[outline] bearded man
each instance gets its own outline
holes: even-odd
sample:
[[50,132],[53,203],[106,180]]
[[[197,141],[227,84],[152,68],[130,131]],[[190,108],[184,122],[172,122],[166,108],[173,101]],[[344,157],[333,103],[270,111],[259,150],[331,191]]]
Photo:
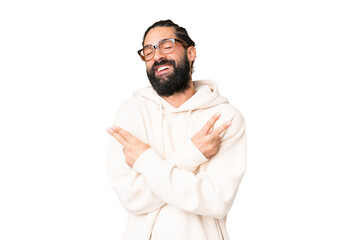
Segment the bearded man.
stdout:
[[150,239],[155,240],[208,240],[229,239],[225,223],[228,214],[245,171],[246,161],[246,148],[245,123],[241,113],[219,94],[217,84],[212,81],[192,81],[193,66],[196,56],[195,44],[189,36],[186,30],[169,20],[154,23],[146,30],[143,40],[143,48],[137,52],[146,65],[146,70],[151,86],[134,92],[134,97],[122,103],[118,109],[113,127],[106,129],[110,135],[107,164],[110,182],[124,208],[129,212],[128,220],[123,239],[140,240]]

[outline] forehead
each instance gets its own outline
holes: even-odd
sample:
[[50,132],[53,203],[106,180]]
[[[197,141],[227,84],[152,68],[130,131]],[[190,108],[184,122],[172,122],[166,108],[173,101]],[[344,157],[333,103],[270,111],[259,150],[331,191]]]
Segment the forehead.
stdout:
[[157,45],[161,40],[166,39],[172,38],[176,38],[175,31],[174,33],[174,28],[170,27],[157,27],[152,29],[148,32],[148,33],[144,41],[144,46],[149,45]]

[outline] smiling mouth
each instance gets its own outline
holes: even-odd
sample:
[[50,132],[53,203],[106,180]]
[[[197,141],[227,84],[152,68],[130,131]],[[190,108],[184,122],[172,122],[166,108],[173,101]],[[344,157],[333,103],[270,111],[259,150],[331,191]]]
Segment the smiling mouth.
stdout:
[[160,66],[159,66],[155,68],[155,72],[158,74],[163,74],[169,71],[170,67],[170,65],[162,65]]

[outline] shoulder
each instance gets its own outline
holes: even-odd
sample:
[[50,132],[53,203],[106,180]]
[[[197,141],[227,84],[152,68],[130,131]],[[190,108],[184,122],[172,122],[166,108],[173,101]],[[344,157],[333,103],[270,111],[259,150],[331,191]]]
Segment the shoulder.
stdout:
[[145,100],[143,98],[139,97],[133,97],[131,98],[126,100],[119,104],[119,105],[116,112],[116,116],[128,116],[134,114],[139,114],[141,111],[142,106],[145,104]]
[[233,118],[238,119],[236,120],[240,121],[244,122],[244,118],[241,112],[234,106],[228,103],[223,103],[225,104],[221,104],[219,107],[222,114],[222,115]]
[[118,112],[127,111],[133,109],[134,107],[136,108],[138,104],[138,100],[137,99],[133,97],[134,98],[127,99],[119,104],[117,111]]
[[226,137],[230,137],[233,135],[242,134],[245,130],[245,120],[241,112],[234,106],[228,103],[224,103],[224,104],[219,105],[219,111],[221,114],[221,118],[218,120],[221,120],[219,124],[220,124],[226,121],[231,121],[231,125],[228,129],[227,132]]
[[114,124],[124,128],[127,129],[132,128],[129,126],[133,126],[136,122],[137,123],[139,119],[141,119],[143,102],[144,100],[138,97],[133,97],[131,98],[126,100],[119,104],[119,105],[116,111],[115,118],[115,122]]

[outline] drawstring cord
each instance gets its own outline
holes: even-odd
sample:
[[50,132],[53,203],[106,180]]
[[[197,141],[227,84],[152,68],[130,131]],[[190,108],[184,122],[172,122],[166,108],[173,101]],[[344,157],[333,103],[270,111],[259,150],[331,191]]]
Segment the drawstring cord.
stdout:
[[[188,110],[188,111],[185,118],[185,123],[184,128],[183,130],[187,132],[188,127],[190,119],[190,114],[191,116],[192,109]],[[183,143],[187,142],[186,141],[187,134],[184,134]]]
[[161,133],[162,145],[162,156],[165,160],[166,157],[165,152],[165,147],[164,130],[164,113],[163,106],[161,102],[161,100],[159,105],[160,111],[160,122],[161,126],[160,127],[161,131],[160,135]]

